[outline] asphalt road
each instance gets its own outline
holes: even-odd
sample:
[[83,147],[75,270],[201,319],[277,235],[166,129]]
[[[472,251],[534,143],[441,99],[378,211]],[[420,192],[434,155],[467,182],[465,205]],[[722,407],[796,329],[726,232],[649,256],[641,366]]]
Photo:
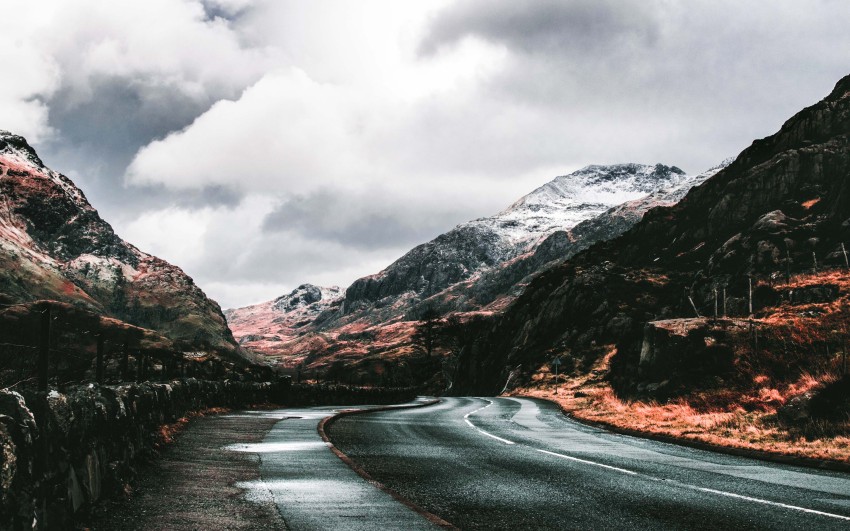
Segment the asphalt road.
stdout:
[[328,430],[332,442],[377,480],[424,509],[464,529],[850,529],[850,474],[825,472],[724,455],[611,433],[570,421],[550,402],[527,399],[501,398],[446,398],[439,404],[423,408],[369,413],[339,419]]
[[321,406],[317,407],[291,408],[266,412],[244,413],[246,419],[252,419],[259,415],[279,419],[260,442],[245,444],[235,444],[224,447],[225,453],[255,455],[259,456],[259,478],[234,484],[244,490],[246,498],[260,505],[273,504],[283,521],[283,528],[295,530],[343,530],[347,531],[396,530],[414,531],[440,529],[427,519],[362,478],[332,452],[316,430],[320,421],[345,409],[369,409],[377,406],[338,407]]

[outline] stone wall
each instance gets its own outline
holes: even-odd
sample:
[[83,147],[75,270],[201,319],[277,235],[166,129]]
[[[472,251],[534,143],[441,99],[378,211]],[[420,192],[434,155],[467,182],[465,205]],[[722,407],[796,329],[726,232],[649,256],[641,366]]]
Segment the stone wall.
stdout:
[[36,529],[73,528],[74,515],[99,500],[122,495],[134,475],[136,466],[154,454],[163,425],[174,422],[190,412],[211,407],[240,407],[269,402],[282,404],[361,403],[384,403],[411,400],[415,394],[415,390],[384,390],[325,385],[291,385],[288,379],[273,383],[266,383],[183,379],[165,383],[147,383],[117,386],[80,386],[61,393],[54,390],[47,393],[0,391],[0,529]]

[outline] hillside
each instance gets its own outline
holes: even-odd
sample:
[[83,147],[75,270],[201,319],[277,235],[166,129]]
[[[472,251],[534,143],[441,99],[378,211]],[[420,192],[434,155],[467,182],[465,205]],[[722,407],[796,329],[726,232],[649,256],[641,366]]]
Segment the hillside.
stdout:
[[827,98],[793,116],[775,135],[756,141],[729,165],[672,207],[654,209],[622,237],[594,247],[534,280],[523,294],[495,323],[482,342],[488,354],[480,361],[500,366],[480,374],[496,387],[504,367],[521,363],[530,369],[556,352],[593,359],[612,345],[617,348],[618,367],[623,374],[636,373],[647,321],[694,316],[688,296],[703,308],[712,300],[714,287],[726,287],[729,297],[727,304],[730,315],[745,316],[749,274],[759,279],[781,278],[787,273],[810,272],[817,258],[820,268],[845,265],[840,245],[850,237],[850,208],[848,178],[850,174],[850,78],[843,78]]
[[850,75],[823,100],[791,117],[776,134],[754,142],[728,166],[673,206],[651,210],[640,223],[620,237],[597,245],[535,278],[521,296],[499,316],[469,318],[460,336],[455,393],[487,394],[513,388],[518,392],[549,396],[554,392],[550,362],[559,357],[567,393],[559,399],[576,415],[622,427],[674,435],[714,443],[818,457],[850,458],[844,450],[850,429],[850,381],[847,364],[850,315],[847,244],[850,239]]
[[87,200],[83,192],[66,177],[46,167],[23,137],[0,131],[0,273],[0,304],[26,303],[41,299],[60,301],[143,328],[157,331],[184,350],[208,350],[230,355],[236,352],[237,346],[217,303],[209,299],[181,269],[142,251],[118,237]]

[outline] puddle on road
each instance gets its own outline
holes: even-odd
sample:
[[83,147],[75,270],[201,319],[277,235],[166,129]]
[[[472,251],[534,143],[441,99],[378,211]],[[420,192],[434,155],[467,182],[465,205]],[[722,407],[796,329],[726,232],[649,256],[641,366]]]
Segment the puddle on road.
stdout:
[[230,451],[250,453],[268,453],[289,452],[306,451],[326,447],[326,443],[322,441],[295,441],[291,442],[269,442],[227,445],[223,449]]

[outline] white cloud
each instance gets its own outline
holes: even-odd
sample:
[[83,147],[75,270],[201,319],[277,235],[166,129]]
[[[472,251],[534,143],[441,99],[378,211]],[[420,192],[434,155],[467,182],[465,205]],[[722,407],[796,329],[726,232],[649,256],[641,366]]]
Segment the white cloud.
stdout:
[[318,182],[329,185],[341,185],[353,174],[369,171],[362,159],[358,158],[356,125],[358,113],[346,100],[346,94],[332,86],[316,83],[300,70],[292,70],[268,75],[244,92],[237,101],[220,101],[185,130],[151,143],[140,151],[127,172],[130,184],[162,184],[172,189],[201,188],[208,186],[225,186],[248,192],[255,191],[302,193],[314,188]]
[[792,113],[824,96],[847,69],[847,13],[842,1],[778,2],[693,1],[684,6],[664,0],[629,1],[395,0],[155,0],[133,3],[96,0],[11,0],[5,8],[12,13],[0,37],[0,55],[8,81],[0,85],[0,128],[15,130],[46,146],[42,158],[64,161],[55,169],[75,175],[107,219],[129,240],[183,267],[227,306],[274,296],[304,281],[341,284],[379,269],[417,243],[464,220],[493,213],[550,178],[590,163],[637,162],[674,164],[692,172],[700,171],[777,129]]

